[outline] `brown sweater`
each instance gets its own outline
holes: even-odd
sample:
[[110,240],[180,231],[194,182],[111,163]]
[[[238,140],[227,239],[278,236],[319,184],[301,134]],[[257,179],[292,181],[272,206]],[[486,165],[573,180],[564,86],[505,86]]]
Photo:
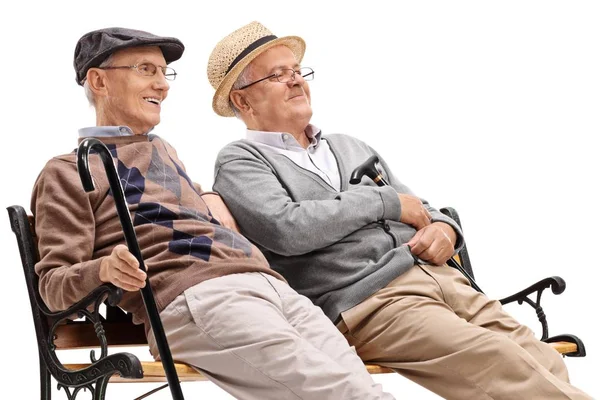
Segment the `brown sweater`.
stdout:
[[[193,184],[172,147],[155,135],[101,138],[113,155],[121,180],[150,281],[159,311],[163,310],[174,298],[193,285],[209,279],[229,274],[258,271],[284,279],[271,269],[261,252],[242,236],[222,226],[211,216],[206,204],[202,199],[200,186]],[[88,194],[84,192],[77,172],[75,152],[50,159],[39,175],[32,194],[31,209],[35,216],[35,228],[39,241],[40,262],[36,264],[41,296],[52,311],[66,309],[102,283],[99,278],[99,268],[102,259],[110,254],[114,246],[125,242],[115,205],[101,160],[97,155],[90,155],[90,166],[96,189]],[[120,306],[133,314],[135,323],[146,322],[147,318],[139,292],[126,292]]]

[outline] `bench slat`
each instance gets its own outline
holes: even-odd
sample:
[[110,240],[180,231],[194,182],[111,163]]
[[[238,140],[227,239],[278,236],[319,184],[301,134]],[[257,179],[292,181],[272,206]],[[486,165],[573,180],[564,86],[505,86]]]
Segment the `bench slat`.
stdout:
[[[85,322],[76,322],[56,327],[54,343],[57,349],[75,349],[94,348],[99,347],[99,342],[92,324]],[[147,345],[147,341],[144,330],[143,325],[135,325],[129,322],[108,322],[103,324],[106,338],[108,346],[130,346]]]
[[[161,362],[141,362],[144,373],[144,379],[125,379],[118,376],[113,376],[109,382],[166,382],[164,370]],[[203,374],[186,364],[180,363],[175,363],[175,367],[180,381],[203,381],[208,379]],[[572,343],[564,342],[549,343],[553,347],[562,354],[577,351],[577,345]],[[367,371],[371,374],[378,374],[393,373],[393,370],[382,366],[371,364],[365,364]],[[72,370],[83,369],[91,364],[65,364],[66,368]]]
[[[165,373],[161,362],[141,362],[144,373],[144,377],[141,379],[132,379],[122,378],[117,375],[111,377],[110,382],[118,383],[135,382],[166,382]],[[203,374],[186,364],[180,363],[175,363],[175,367],[180,381],[204,381],[208,379]],[[375,374],[392,373],[392,369],[376,365],[368,364],[364,366],[370,374]],[[91,364],[65,364],[65,367],[70,370],[76,370],[88,367]]]
[[578,351],[578,348],[577,344],[568,342],[555,342],[553,343],[549,343],[550,347],[551,346],[557,351],[561,354],[573,353]]

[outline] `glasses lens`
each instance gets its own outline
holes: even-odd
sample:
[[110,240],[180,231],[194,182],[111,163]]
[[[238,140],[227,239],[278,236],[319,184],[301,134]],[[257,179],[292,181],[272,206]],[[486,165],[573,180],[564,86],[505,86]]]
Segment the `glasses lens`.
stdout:
[[153,76],[156,72],[156,67],[154,64],[148,63],[142,63],[144,64],[139,64],[137,67],[138,72],[143,75],[146,76]]
[[292,78],[295,72],[291,69],[282,69],[276,76],[278,81],[282,83],[284,83],[288,82],[293,79]]
[[309,81],[314,79],[314,72],[312,68],[307,67],[304,67],[300,68],[300,75],[305,79],[303,80]]
[[169,67],[163,67],[163,73],[166,79],[169,80],[175,80],[177,74],[173,68]]

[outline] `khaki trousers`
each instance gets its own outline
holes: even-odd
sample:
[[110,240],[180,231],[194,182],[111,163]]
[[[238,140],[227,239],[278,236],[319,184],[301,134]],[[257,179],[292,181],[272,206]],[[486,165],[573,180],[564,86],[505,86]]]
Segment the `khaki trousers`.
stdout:
[[473,290],[460,272],[447,266],[442,267],[417,265],[360,304],[344,312],[338,327],[363,360],[392,368],[397,372],[447,399],[493,399],[497,400],[572,399],[590,399],[590,397],[568,383],[568,373],[560,354],[548,345],[538,340],[530,329],[520,324],[503,310],[500,304]]
[[[273,400],[296,399],[316,400],[379,399],[393,400],[392,395],[382,392],[381,386],[373,381],[360,358],[321,310],[286,284],[270,276],[259,273],[241,273],[215,278],[201,283],[187,290],[163,310],[160,315],[174,359],[197,367],[211,380],[235,397],[241,399]],[[150,350],[156,359],[158,352],[153,335],[149,334]]]

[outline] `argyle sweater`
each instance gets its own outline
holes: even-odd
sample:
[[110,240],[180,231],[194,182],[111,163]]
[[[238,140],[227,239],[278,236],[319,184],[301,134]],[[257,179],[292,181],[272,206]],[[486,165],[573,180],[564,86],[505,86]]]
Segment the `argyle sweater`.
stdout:
[[[159,311],[163,310],[171,301],[185,290],[205,280],[230,274],[259,271],[284,279],[270,268],[262,253],[244,237],[222,226],[212,216],[201,196],[201,187],[191,181],[172,147],[156,135],[100,138],[111,152],[119,173],[138,240]],[[39,175],[32,194],[31,209],[34,213],[40,260],[36,265],[41,296],[51,310],[64,310],[103,283],[99,280],[99,269],[102,259],[110,254],[115,246],[125,242],[115,204],[100,156],[90,154],[90,168],[96,189],[89,193],[84,193],[76,166],[76,152],[50,159]],[[135,323],[148,322],[139,292],[125,292],[120,306],[133,314]]]

